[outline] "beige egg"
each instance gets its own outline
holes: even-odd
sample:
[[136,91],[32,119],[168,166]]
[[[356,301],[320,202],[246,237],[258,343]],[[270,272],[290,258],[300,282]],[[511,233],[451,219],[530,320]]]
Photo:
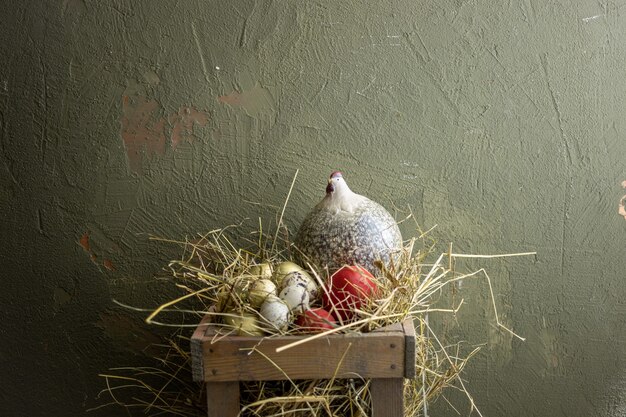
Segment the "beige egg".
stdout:
[[272,295],[276,296],[276,285],[269,279],[258,279],[250,284],[248,291],[248,298],[250,305],[254,308],[259,308],[263,303],[268,296]]
[[291,315],[289,306],[281,299],[275,296],[268,296],[261,306],[260,311],[261,316],[266,320],[268,325],[275,330],[286,331],[291,320]]
[[272,277],[273,271],[272,265],[269,263],[263,263],[251,266],[248,269],[249,274],[264,279],[269,279]]
[[248,313],[232,313],[229,315],[223,316],[223,322],[228,326],[234,328],[239,336],[260,336],[264,335],[263,330],[260,328],[258,320],[256,316],[252,314]]
[[218,307],[223,310],[228,310],[237,305],[241,304],[243,299],[247,293],[246,287],[248,287],[252,281],[252,276],[236,276],[234,277],[230,277],[226,279],[226,285],[220,286],[218,293]]

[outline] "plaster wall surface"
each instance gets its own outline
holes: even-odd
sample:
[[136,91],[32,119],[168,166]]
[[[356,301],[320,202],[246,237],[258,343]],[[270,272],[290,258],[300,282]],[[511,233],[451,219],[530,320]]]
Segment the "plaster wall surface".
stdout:
[[[96,375],[111,367],[144,361],[144,346],[160,340],[138,315],[117,307],[111,299],[142,307],[156,307],[167,295],[154,275],[178,253],[148,240],[149,235],[182,238],[246,219],[272,219],[298,169],[299,175],[284,218],[293,230],[323,194],[327,175],[341,168],[353,189],[390,207],[411,208],[420,224],[460,252],[484,254],[537,251],[536,257],[479,261],[460,266],[486,268],[492,279],[502,321],[527,339],[524,343],[494,328],[485,280],[466,282],[460,289],[466,305],[457,319],[438,323],[452,341],[465,340],[468,346],[484,343],[483,350],[467,368],[466,381],[484,416],[626,416],[626,293],[625,218],[618,213],[625,179],[626,18],[624,5],[614,1],[536,1],[501,2],[446,0],[338,1],[118,1],[65,0],[5,2],[0,19],[0,210],[2,290],[0,294],[0,416],[122,416],[120,409],[106,408],[87,413],[104,382]],[[453,411],[440,401],[430,415],[452,415]],[[451,397],[463,416],[469,413],[465,399]],[[405,237],[414,232],[404,224]]]

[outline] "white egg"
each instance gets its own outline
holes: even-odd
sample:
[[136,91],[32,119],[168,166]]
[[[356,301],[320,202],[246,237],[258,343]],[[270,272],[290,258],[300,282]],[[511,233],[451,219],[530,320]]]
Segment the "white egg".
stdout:
[[315,300],[319,293],[319,289],[313,277],[312,277],[305,271],[294,271],[285,276],[282,282],[284,289],[288,286],[295,285],[304,285],[306,288],[309,295],[309,300]]
[[257,308],[261,306],[267,297],[271,295],[276,295],[276,286],[271,280],[267,279],[259,279],[250,284],[248,291],[248,299],[250,303],[253,308]]
[[310,301],[309,294],[305,283],[299,282],[301,283],[294,283],[283,288],[278,297],[286,303],[294,314],[298,314],[303,312],[308,309]]
[[275,329],[280,331],[284,331],[287,329],[291,319],[291,315],[289,306],[284,301],[277,297],[269,295],[265,300],[260,309],[261,316]]

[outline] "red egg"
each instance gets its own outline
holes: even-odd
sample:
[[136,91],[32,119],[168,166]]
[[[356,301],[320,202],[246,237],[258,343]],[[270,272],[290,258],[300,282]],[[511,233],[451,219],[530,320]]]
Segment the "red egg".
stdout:
[[295,324],[304,330],[310,332],[319,332],[328,329],[333,329],[336,322],[335,317],[328,311],[322,308],[313,308],[306,311],[297,318]]
[[336,312],[344,321],[350,321],[354,316],[354,310],[362,307],[377,291],[377,286],[371,273],[362,267],[357,265],[353,266],[344,266],[332,275],[328,284],[328,293],[323,293],[323,306],[330,311]]

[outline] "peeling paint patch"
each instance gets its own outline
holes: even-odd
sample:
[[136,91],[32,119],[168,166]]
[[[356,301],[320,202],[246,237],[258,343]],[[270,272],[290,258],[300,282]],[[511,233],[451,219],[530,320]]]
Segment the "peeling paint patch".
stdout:
[[114,271],[115,269],[113,263],[110,259],[104,259],[103,261],[103,265],[106,269],[110,271]]
[[87,232],[85,232],[81,237],[79,241],[79,243],[83,249],[87,252],[90,252],[90,240],[89,233]]
[[270,91],[262,86],[257,82],[250,90],[240,92],[234,91],[227,95],[218,97],[219,103],[227,104],[235,108],[240,108],[245,111],[248,115],[255,118],[259,118],[266,115],[270,115],[275,113],[274,99]]
[[178,112],[169,116],[169,122],[172,127],[171,136],[171,145],[173,149],[176,149],[179,144],[185,141],[189,142],[194,138],[193,129],[195,124],[203,128],[208,123],[209,117],[208,113],[200,111],[190,107],[181,107]]
[[91,261],[95,263],[97,263],[97,258],[93,251],[91,249],[90,237],[89,232],[85,232],[81,237],[79,240],[80,245],[86,253],[88,253]]
[[148,156],[157,155],[164,155],[166,147],[166,139],[164,131],[165,125],[165,119],[157,117],[161,109],[159,104],[156,100],[137,95],[132,97],[125,95],[122,98],[122,106],[121,133],[126,150],[128,161],[131,171],[136,172],[140,172],[142,168],[142,164],[144,153]]
[[181,106],[178,111],[167,116],[163,116],[163,109],[159,102],[139,94],[128,95],[124,94],[122,100],[121,134],[125,147],[130,170],[136,173],[142,172],[144,158],[148,158],[165,155],[169,144],[174,151],[181,142],[190,141],[194,138],[194,125],[204,127],[208,123],[209,117],[208,112],[202,111],[186,106]]
[[[620,200],[618,211],[618,214],[624,217],[625,221],[626,219],[626,195],[623,195]],[[621,182],[622,187],[626,189],[626,181]]]
[[[85,232],[79,239],[79,244],[88,255],[90,259],[94,264],[99,265],[98,257],[95,252],[92,248],[90,234],[89,232]],[[103,259],[102,264],[107,270],[111,271],[115,270],[113,263],[110,259]]]

